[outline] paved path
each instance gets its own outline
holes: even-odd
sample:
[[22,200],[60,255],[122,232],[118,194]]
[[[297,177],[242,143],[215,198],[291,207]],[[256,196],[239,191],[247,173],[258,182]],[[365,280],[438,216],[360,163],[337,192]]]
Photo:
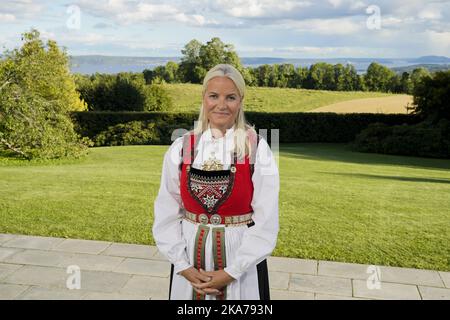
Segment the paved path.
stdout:
[[[5,234],[0,234],[0,299],[168,299],[168,290],[170,265],[160,254],[154,246],[136,245],[97,241],[29,236]],[[272,299],[450,299],[450,272],[443,272],[379,266],[380,289],[377,289],[375,267],[364,265],[311,260],[271,257],[269,261],[271,295]],[[77,284],[73,279],[77,272],[67,267],[76,265],[80,268],[81,289],[68,289],[67,284]]]

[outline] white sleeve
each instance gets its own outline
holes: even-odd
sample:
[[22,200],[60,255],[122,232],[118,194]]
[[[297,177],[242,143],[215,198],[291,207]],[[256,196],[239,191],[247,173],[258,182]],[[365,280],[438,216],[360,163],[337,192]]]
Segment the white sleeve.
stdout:
[[252,179],[254,188],[253,198],[251,204],[254,212],[253,217],[254,225],[245,231],[242,242],[236,253],[234,263],[223,269],[234,278],[237,279],[250,267],[259,263],[270,256],[276,245],[279,228],[278,210],[279,182],[279,173],[274,156],[269,146],[265,140],[261,139],[259,143],[256,158]]
[[181,162],[182,137],[174,141],[164,156],[161,178],[161,182],[159,192],[154,203],[154,220],[152,230],[155,241],[159,251],[174,265],[174,273],[178,273],[190,267],[188,256],[186,250],[186,243],[182,235],[181,223],[182,213],[180,209],[182,205],[180,193],[180,180],[179,165]]

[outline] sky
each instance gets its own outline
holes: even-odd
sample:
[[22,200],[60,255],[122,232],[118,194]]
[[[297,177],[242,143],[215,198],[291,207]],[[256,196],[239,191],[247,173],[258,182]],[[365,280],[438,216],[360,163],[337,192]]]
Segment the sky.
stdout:
[[22,33],[36,27],[41,33],[43,39],[57,40],[58,45],[66,47],[69,55],[82,55],[139,56],[146,57],[169,56],[173,57],[180,56],[183,46],[194,38],[204,43],[217,36],[225,43],[232,44],[240,57],[325,58],[351,57],[356,58],[407,58],[428,55],[439,55],[450,56],[450,1],[394,0],[371,1],[327,0],[312,1],[276,0],[177,0],[163,1],[113,0],[43,1],[23,0],[0,0],[0,47],[2,51],[20,46]]

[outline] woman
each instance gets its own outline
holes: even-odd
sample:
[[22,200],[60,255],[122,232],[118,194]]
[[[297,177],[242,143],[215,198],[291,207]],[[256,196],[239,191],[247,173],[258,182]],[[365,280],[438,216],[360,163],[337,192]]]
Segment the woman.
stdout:
[[245,123],[243,108],[245,85],[242,75],[232,65],[220,64],[208,71],[203,82],[203,101],[198,121],[195,129],[174,141],[164,156],[160,190],[154,204],[154,214],[153,235],[159,250],[172,263],[170,293],[170,299],[269,299],[269,285],[266,259],[275,248],[278,231],[278,208],[279,176],[273,155],[266,141],[258,136],[252,127]]

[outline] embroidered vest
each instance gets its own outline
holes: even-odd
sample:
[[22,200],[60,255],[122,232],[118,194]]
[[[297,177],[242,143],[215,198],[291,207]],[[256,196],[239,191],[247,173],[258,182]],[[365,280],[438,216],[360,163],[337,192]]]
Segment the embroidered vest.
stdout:
[[[245,214],[253,211],[251,204],[253,193],[253,188],[252,177],[254,160],[250,163],[250,156],[246,155],[244,161],[237,161],[237,157],[235,153],[229,170],[207,171],[193,168],[192,165],[196,155],[196,148],[199,138],[196,134],[190,133],[184,136],[183,145],[180,182],[180,192],[184,208],[189,211],[195,213],[200,214],[204,213],[209,215],[216,214],[223,216],[228,216]],[[249,137],[252,144],[252,149],[251,160],[255,158],[257,145],[259,141],[259,136]]]

